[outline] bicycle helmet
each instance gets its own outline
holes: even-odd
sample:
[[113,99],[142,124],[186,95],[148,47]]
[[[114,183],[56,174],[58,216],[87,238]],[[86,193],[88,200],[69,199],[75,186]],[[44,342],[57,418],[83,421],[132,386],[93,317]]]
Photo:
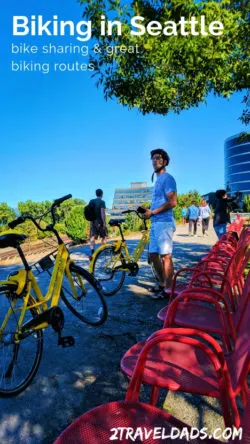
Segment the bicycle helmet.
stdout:
[[156,150],[152,150],[150,154],[152,159],[155,154],[158,154],[162,156],[163,160],[167,161],[166,162],[164,166],[163,164],[160,168],[155,169],[155,170],[152,175],[152,177],[151,179],[153,183],[154,174],[159,172],[163,169],[169,164],[170,160],[170,158],[168,154],[165,150],[161,149],[154,149]]

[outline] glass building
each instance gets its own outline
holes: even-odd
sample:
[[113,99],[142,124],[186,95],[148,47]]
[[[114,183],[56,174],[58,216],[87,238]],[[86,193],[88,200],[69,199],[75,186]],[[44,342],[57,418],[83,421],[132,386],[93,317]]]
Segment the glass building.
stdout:
[[226,139],[224,147],[225,153],[225,183],[227,191],[231,194],[235,194],[236,191],[242,192],[242,195],[250,194],[250,133],[243,137],[241,134],[238,134],[233,136]]
[[115,189],[115,192],[114,196],[112,209],[109,214],[116,215],[120,215],[123,210],[131,209],[135,209],[143,203],[148,202],[152,200],[152,193],[153,187],[148,187],[146,182],[136,182],[132,183],[130,188],[119,188]]

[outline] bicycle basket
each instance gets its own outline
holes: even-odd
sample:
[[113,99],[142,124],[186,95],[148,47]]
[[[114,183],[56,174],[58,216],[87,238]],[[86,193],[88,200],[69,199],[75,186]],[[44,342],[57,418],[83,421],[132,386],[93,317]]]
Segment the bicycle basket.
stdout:
[[45,256],[31,266],[38,274],[44,273],[42,272],[47,271],[51,268],[53,268],[55,262],[57,251],[56,249],[55,251]]

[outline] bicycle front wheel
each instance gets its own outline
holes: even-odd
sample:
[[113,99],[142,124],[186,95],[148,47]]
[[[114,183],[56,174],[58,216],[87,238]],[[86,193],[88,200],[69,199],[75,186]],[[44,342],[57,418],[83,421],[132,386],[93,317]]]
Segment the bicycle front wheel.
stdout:
[[75,296],[73,293],[71,285],[68,279],[64,279],[61,295],[62,299],[71,312],[83,322],[93,326],[98,326],[104,323],[107,318],[107,306],[102,293],[101,288],[98,282],[88,271],[74,264],[70,264],[70,271],[73,281],[76,294]]
[[[6,289],[0,288],[0,396],[5,397],[12,397],[17,395],[26,389],[36,375],[41,360],[43,348],[43,330],[26,332],[23,337],[17,335],[18,323],[21,311],[14,312],[14,309],[21,308],[23,304],[23,300],[14,292]],[[34,308],[26,311],[24,316],[23,325],[32,318],[38,316],[38,310]],[[9,310],[10,310],[10,315],[4,328],[3,323]],[[30,305],[34,302],[31,298]]]
[[101,285],[103,294],[106,296],[111,296],[118,292],[122,286],[125,278],[125,271],[119,270],[118,266],[122,265],[121,260],[123,256],[119,253],[115,252],[115,248],[108,245],[97,254],[94,260],[93,269],[93,273],[94,277],[98,280]]

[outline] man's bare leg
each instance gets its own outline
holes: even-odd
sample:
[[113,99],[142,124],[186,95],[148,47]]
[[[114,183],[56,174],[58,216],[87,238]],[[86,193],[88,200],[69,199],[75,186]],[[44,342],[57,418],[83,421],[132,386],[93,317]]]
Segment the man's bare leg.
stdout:
[[155,270],[159,279],[159,285],[163,287],[167,286],[166,285],[166,281],[164,277],[164,273],[162,261],[158,253],[150,253],[150,259],[153,263],[155,268]]
[[171,287],[174,273],[174,270],[172,258],[172,254],[167,254],[169,255],[162,255],[161,258],[162,262],[163,274],[166,284],[166,288],[170,288]]

